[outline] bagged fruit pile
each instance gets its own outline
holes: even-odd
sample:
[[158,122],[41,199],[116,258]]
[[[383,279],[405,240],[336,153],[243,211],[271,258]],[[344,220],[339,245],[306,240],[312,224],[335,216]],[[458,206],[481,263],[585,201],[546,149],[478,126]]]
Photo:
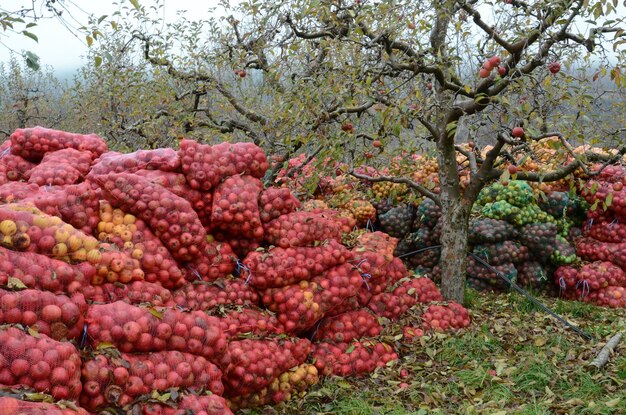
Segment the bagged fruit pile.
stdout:
[[582,237],[576,241],[576,252],[581,259],[589,262],[576,266],[563,266],[554,272],[554,282],[558,285],[560,292],[564,297],[615,308],[626,307],[626,278],[624,274],[626,267],[626,244],[624,240],[626,220],[626,193],[623,188],[626,183],[626,170],[621,166],[607,166],[596,178],[587,182],[579,193],[591,207],[588,211],[582,229]]
[[[430,242],[438,239],[437,209],[426,202],[420,210],[408,205],[387,212],[384,220],[390,233],[371,232],[377,211],[366,198],[347,195],[359,183],[345,177],[324,182],[338,194],[331,206],[321,203],[302,204],[287,187],[265,189],[261,180],[270,165],[262,149],[251,143],[209,145],[183,139],[179,149],[140,150],[129,154],[110,152],[101,137],[39,128],[18,129],[0,148],[0,392],[0,410],[12,414],[83,414],[107,411],[165,415],[219,414],[281,402],[302,396],[325,375],[364,376],[398,358],[393,345],[381,341],[381,336],[404,319],[413,319],[392,336],[459,329],[470,324],[467,309],[444,301],[432,280],[412,275],[394,254],[399,240],[420,224],[431,226],[420,237]],[[32,401],[34,391],[45,403]]]

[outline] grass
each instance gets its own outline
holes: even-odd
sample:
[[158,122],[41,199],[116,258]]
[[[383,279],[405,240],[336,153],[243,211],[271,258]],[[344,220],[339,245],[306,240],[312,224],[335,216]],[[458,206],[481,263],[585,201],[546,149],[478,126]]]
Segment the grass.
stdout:
[[[459,333],[424,337],[421,341],[408,345],[397,342],[402,358],[389,367],[379,370],[369,377],[357,379],[327,378],[314,387],[305,396],[280,405],[241,412],[252,414],[388,415],[489,414],[505,415],[580,414],[618,415],[626,413],[626,338],[602,370],[587,367],[608,337],[620,331],[626,332],[626,310],[611,310],[580,303],[539,297],[542,302],[594,337],[593,341],[587,341],[541,311],[529,301],[516,294],[501,295],[483,294],[470,290],[466,298],[474,320],[470,328]],[[408,380],[399,377],[400,369],[407,369],[410,374]],[[404,380],[410,385],[402,390],[397,386]]]

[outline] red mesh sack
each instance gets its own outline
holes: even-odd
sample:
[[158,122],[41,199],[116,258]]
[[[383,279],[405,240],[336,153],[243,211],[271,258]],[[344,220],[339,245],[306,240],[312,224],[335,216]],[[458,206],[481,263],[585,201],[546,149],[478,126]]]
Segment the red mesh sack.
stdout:
[[10,182],[0,186],[0,202],[5,203],[11,203],[15,202],[20,201],[40,191],[40,187],[35,184],[24,182]]
[[4,150],[0,150],[0,165],[3,171],[6,175],[6,180],[13,181],[23,180],[27,178],[27,174],[31,169],[35,167],[35,164],[26,160],[19,156],[10,153],[10,147]]
[[596,305],[613,308],[626,308],[626,288],[619,286],[608,286],[592,292],[587,296],[583,298],[585,302],[590,302]]
[[253,308],[239,308],[234,310],[226,311],[221,318],[222,329],[229,337],[234,338],[241,334],[253,334],[259,336],[266,336],[270,334],[283,334],[284,330],[278,321],[275,315],[266,310],[261,310]]
[[577,276],[578,279],[577,284],[582,284],[592,291],[609,286],[621,286],[626,287],[626,276],[622,269],[610,262],[603,262],[597,261],[595,262],[583,265],[579,270]]
[[0,236],[4,236],[1,242],[3,246],[17,250],[25,250],[45,255],[69,262],[82,262],[87,261],[96,266],[96,274],[91,279],[92,284],[99,285],[105,281],[126,283],[134,280],[143,279],[143,272],[140,268],[139,262],[112,246],[100,243],[94,238],[65,223],[58,217],[46,215],[34,207],[25,205],[10,204],[0,206]]
[[281,216],[295,211],[301,207],[301,205],[297,198],[293,195],[289,189],[285,188],[276,188],[272,187],[262,191],[259,197],[260,218],[263,223],[269,222]]
[[336,306],[331,310],[325,313],[324,317],[328,318],[340,315],[344,313],[354,311],[359,309],[362,307],[358,299],[358,295],[353,297],[349,297],[343,300],[340,304]]
[[64,405],[56,405],[51,403],[41,402],[33,402],[20,400],[12,397],[4,396],[0,398],[0,414],[5,415],[89,415],[85,409],[78,407],[68,407]]
[[174,301],[178,306],[191,310],[209,310],[218,306],[232,305],[235,306],[253,306],[259,304],[259,296],[255,290],[241,280],[225,279],[220,279],[210,283],[198,283],[188,284],[179,290],[173,293]]
[[603,242],[618,243],[626,240],[626,223],[622,223],[616,220],[611,222],[603,222],[591,221],[587,222],[585,226],[583,226],[584,235],[599,241]]
[[345,263],[353,256],[344,246],[334,240],[331,240],[316,247],[274,248],[268,250],[251,252],[243,261],[241,277],[247,280],[254,287],[260,289],[275,287],[280,287],[297,283],[303,280],[308,280],[323,273],[329,269]]
[[425,277],[408,280],[402,283],[394,290],[394,294],[399,295],[406,295],[412,298],[417,303],[425,304],[436,301],[443,301],[442,295],[439,289],[431,279]]
[[257,392],[248,395],[231,397],[230,401],[233,407],[237,409],[253,408],[271,404],[278,404],[298,396],[306,391],[312,386],[318,383],[319,379],[317,368],[313,365],[309,364],[302,364],[280,375],[266,387]]
[[317,283],[306,281],[302,281],[298,284],[279,288],[273,288],[267,289],[263,292],[262,301],[266,307],[277,314],[278,321],[282,324],[287,333],[297,333],[302,332],[314,326],[325,314],[325,310],[322,306],[319,296],[321,288]]
[[0,286],[18,288],[22,285],[28,288],[49,291],[56,294],[77,292],[89,282],[96,274],[96,268],[89,263],[83,263],[76,265],[71,265],[65,262],[53,259],[46,256],[33,253],[17,252],[0,247]]
[[191,414],[198,415],[233,415],[226,400],[220,396],[216,395],[185,395],[174,407],[157,403],[138,403],[135,407],[139,408],[137,413],[141,415],[187,415]]
[[284,215],[270,222],[265,225],[265,238],[270,244],[284,248],[293,247],[313,246],[317,242],[333,239],[341,240],[341,227],[336,220],[323,214],[304,211],[300,211]]
[[179,153],[183,171],[191,187],[198,190],[207,191],[218,185],[224,178],[244,173],[257,178],[263,177],[269,166],[265,153],[261,148],[252,143],[223,143],[212,146],[200,144],[192,140],[181,140]]
[[28,160],[37,161],[41,160],[46,153],[68,148],[73,148],[80,151],[88,151],[92,153],[94,158],[104,153],[108,150],[106,142],[100,137],[94,134],[85,135],[38,127],[33,128],[18,129],[10,136],[11,144],[11,152]]
[[379,294],[372,296],[367,305],[368,308],[378,316],[387,318],[393,321],[397,320],[397,319],[416,303],[411,296],[397,294],[395,293],[384,292]]
[[237,262],[236,257],[229,244],[224,242],[213,241],[205,244],[204,255],[200,256],[190,263],[187,263],[184,270],[187,280],[191,282],[200,281],[204,281],[209,282],[214,281],[220,278],[224,278],[233,273]]
[[218,367],[203,357],[177,351],[164,351],[147,354],[129,354],[123,353],[119,356],[100,354],[84,361],[82,368],[83,391],[80,397],[80,405],[92,411],[104,405],[124,407],[140,396],[150,394],[154,391],[159,392],[164,392],[172,388],[196,390],[207,389],[216,395],[222,395],[224,388],[221,380],[222,374]]
[[167,189],[176,195],[188,200],[192,207],[197,213],[200,220],[205,227],[210,225],[210,217],[212,205],[212,192],[201,192],[190,187],[184,175],[180,173],[168,172],[157,170],[140,170],[134,173],[146,178],[150,181]]
[[422,315],[422,325],[425,330],[431,330],[441,332],[457,330],[469,326],[470,322],[469,312],[464,307],[457,303],[453,302],[450,302],[446,305],[430,305]]
[[175,307],[176,305],[173,299],[173,293],[159,284],[143,281],[135,281],[129,284],[118,284],[106,283],[100,286],[85,285],[79,290],[84,296],[87,301],[98,303],[112,303],[118,301],[123,301],[132,304],[149,304],[160,307]]
[[357,240],[357,244],[354,249],[355,253],[362,252],[377,252],[385,256],[389,262],[393,259],[393,255],[398,243],[398,239],[382,232],[377,231],[375,232],[366,232],[359,236]]
[[571,289],[575,288],[579,280],[578,273],[578,269],[572,266],[559,266],[555,271],[553,275],[555,283],[559,286],[561,291],[565,291],[569,288]]
[[324,217],[331,219],[338,223],[340,227],[340,232],[343,234],[347,234],[353,231],[356,227],[357,221],[348,210],[326,209],[314,209],[310,211],[311,213],[321,215]]
[[81,175],[79,171],[70,165],[66,164],[48,163],[43,163],[33,168],[29,173],[29,178],[28,182],[42,186],[47,185],[62,186],[77,183],[81,177]]
[[21,324],[31,328],[56,340],[71,339],[77,339],[83,331],[84,325],[84,316],[87,310],[87,305],[84,298],[81,294],[75,294],[71,298],[64,295],[57,295],[50,292],[29,289],[13,292],[0,289],[0,324]]
[[65,222],[71,225],[89,235],[93,235],[99,221],[99,217],[98,213],[100,196],[100,189],[92,186],[90,182],[84,182],[79,184],[63,186],[43,187],[36,193],[22,199],[26,203],[32,203],[43,212],[49,215],[60,217]]
[[177,171],[180,167],[180,160],[176,151],[170,148],[161,148],[150,150],[140,150],[130,153],[124,154],[112,151],[103,154],[97,159],[92,168],[91,174],[97,175],[111,173],[132,173],[141,170]]
[[350,342],[354,340],[358,340],[364,337],[374,337],[379,335],[382,331],[382,327],[376,316],[364,309],[360,309],[322,320],[314,333],[314,339],[319,342],[323,341],[338,342]]
[[196,213],[191,207],[188,201],[175,195],[161,186],[152,183],[142,177],[126,173],[112,174],[96,176],[92,179],[101,186],[104,198],[114,206],[134,215],[145,221],[168,249],[174,258],[179,261],[191,261],[202,255],[206,244],[206,233]]
[[300,365],[306,360],[311,350],[310,340],[294,338],[295,339],[271,339],[255,340],[251,339],[239,340],[229,342],[226,356],[228,362],[219,364],[223,372],[223,380],[225,388],[225,396],[235,396],[246,395],[258,391],[267,386],[275,379],[290,368]]
[[120,301],[111,304],[99,305],[92,305],[89,309],[86,319],[88,336],[94,348],[103,343],[113,344],[123,352],[150,352],[168,350],[175,350],[188,352],[211,359],[217,358],[223,354],[226,346],[226,337],[220,328],[219,319],[207,315],[199,310],[187,313],[172,309],[152,309],[134,306]]
[[144,272],[144,279],[149,282],[156,282],[167,288],[177,288],[183,285],[185,278],[183,271],[179,268],[175,260],[163,244],[160,239],[156,237],[143,221],[130,214],[125,214],[121,209],[113,209],[108,202],[100,201],[100,221],[98,225],[98,236],[99,240],[112,243],[135,259],[139,261]]
[[245,238],[260,240],[263,238],[263,228],[261,222],[258,203],[258,198],[263,186],[259,179],[251,176],[242,176],[238,175],[227,178],[221,183],[216,188],[213,195],[213,202],[211,216],[211,225],[214,229],[218,229],[227,232],[232,235],[240,236]]
[[36,338],[14,327],[0,329],[0,385],[11,386],[23,386],[31,388],[38,392],[48,393],[58,400],[78,400],[82,387],[80,379],[81,359],[77,349],[70,342],[59,342],[43,334],[38,334]]
[[403,262],[398,258],[393,258],[390,262],[388,257],[378,252],[364,251],[366,252],[355,252],[355,259],[356,265],[361,273],[364,282],[359,293],[359,302],[365,306],[372,296],[383,292],[403,278],[408,277],[409,274]]
[[346,377],[354,377],[363,376],[372,372],[378,367],[383,367],[389,362],[398,359],[398,355],[390,345],[380,342],[368,342],[339,343],[335,344],[326,342],[322,342],[314,345],[313,351],[312,355],[319,373],[323,375],[334,375]]

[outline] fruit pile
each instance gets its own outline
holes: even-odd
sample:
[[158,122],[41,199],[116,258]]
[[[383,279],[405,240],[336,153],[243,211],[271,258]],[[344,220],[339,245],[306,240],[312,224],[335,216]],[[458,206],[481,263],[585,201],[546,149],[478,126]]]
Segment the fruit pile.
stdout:
[[626,278],[624,274],[626,267],[626,245],[623,241],[624,227],[626,220],[626,192],[623,187],[626,182],[626,170],[621,166],[608,166],[594,179],[587,182],[580,193],[591,207],[588,211],[582,232],[584,237],[577,239],[576,252],[581,259],[590,262],[578,267],[562,267],[556,270],[554,279],[564,297],[611,307],[626,307]]
[[[9,413],[87,414],[104,410],[149,414],[227,414],[239,409],[277,403],[303,395],[322,375],[363,376],[399,357],[392,345],[380,341],[384,330],[393,330],[404,317],[407,325],[387,338],[438,330],[457,330],[469,325],[469,313],[459,305],[444,302],[437,287],[428,278],[412,275],[394,254],[399,240],[385,233],[356,229],[357,225],[370,226],[376,221],[376,210],[366,197],[344,197],[348,192],[369,191],[348,177],[323,181],[337,196],[329,206],[319,202],[303,207],[288,187],[264,189],[261,180],[269,166],[263,150],[251,143],[207,145],[184,139],[178,149],[141,150],[127,155],[108,151],[102,138],[37,128],[17,130],[0,149],[0,392],[0,411],[11,407]],[[389,231],[402,237],[417,223],[431,224],[431,240],[437,239],[437,210],[426,202],[420,211],[409,206],[387,215]],[[47,403],[29,402],[33,391],[43,395]]]

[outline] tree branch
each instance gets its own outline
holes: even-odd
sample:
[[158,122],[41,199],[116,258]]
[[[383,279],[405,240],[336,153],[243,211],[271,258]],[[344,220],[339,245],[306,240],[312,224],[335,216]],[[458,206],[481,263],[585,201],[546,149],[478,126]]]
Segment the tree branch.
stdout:
[[388,182],[407,185],[410,188],[417,191],[423,196],[427,197],[434,201],[438,206],[442,206],[438,195],[432,192],[416,182],[407,178],[399,178],[390,176],[386,176],[382,175],[377,177],[373,177],[351,171],[350,175],[360,179],[365,180],[372,182]]

